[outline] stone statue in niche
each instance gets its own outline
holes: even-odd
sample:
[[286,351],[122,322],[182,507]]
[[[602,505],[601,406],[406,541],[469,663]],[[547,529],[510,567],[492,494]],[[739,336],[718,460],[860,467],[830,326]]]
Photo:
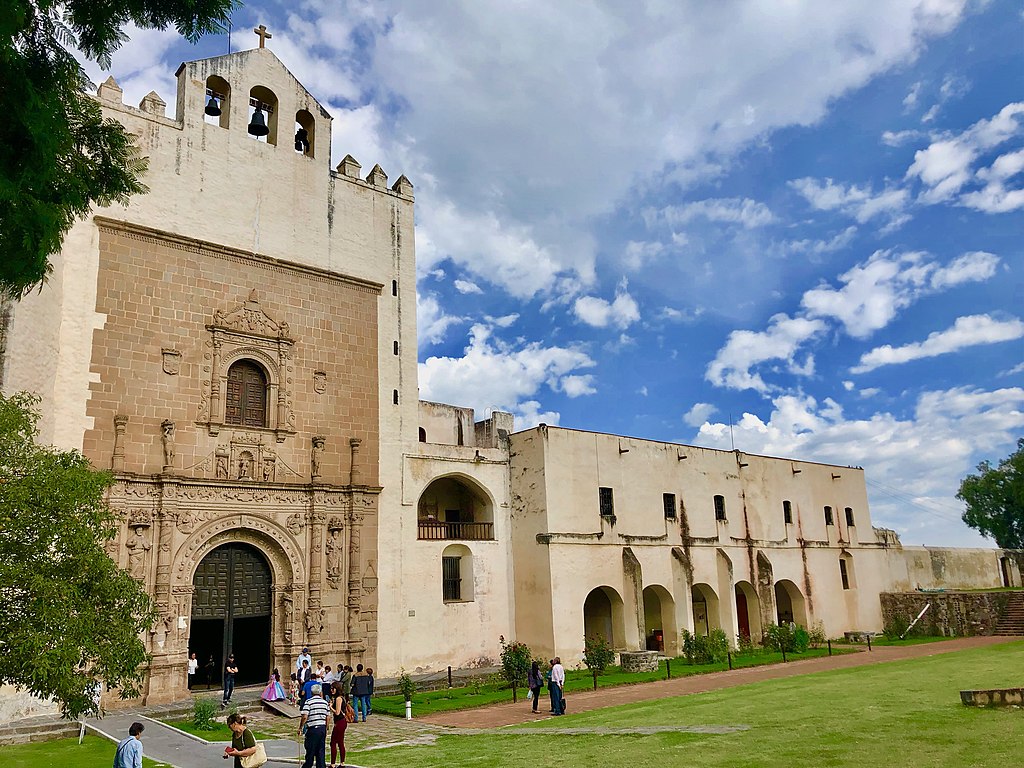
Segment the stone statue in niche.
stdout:
[[151,549],[152,545],[146,538],[143,526],[136,526],[132,528],[133,533],[129,538],[125,546],[128,552],[128,569],[131,576],[138,580],[145,580],[145,567],[146,553]]
[[343,573],[342,564],[342,545],[339,539],[339,530],[331,530],[327,538],[325,547],[326,561],[326,573],[328,581],[332,588],[338,588]]
[[293,601],[291,597],[286,595],[283,600],[284,616],[284,638],[286,642],[292,642],[292,630],[294,615]]
[[164,420],[161,425],[162,429],[162,438],[164,462],[163,468],[165,472],[173,468],[175,453],[174,441],[175,433],[175,423],[170,420]]
[[321,477],[322,462],[325,443],[325,437],[320,435],[312,437],[311,466],[311,478],[315,480]]
[[305,623],[307,635],[310,636],[318,635],[323,629],[323,621],[325,613],[323,609],[311,609],[306,612],[305,617]]
[[217,479],[227,480],[229,477],[229,454],[226,448],[217,447],[215,457],[215,475]]
[[243,451],[239,454],[238,467],[238,479],[253,479],[253,457],[251,453],[247,451]]
[[274,455],[264,455],[262,462],[262,480],[266,482],[274,482],[276,473],[276,461]]

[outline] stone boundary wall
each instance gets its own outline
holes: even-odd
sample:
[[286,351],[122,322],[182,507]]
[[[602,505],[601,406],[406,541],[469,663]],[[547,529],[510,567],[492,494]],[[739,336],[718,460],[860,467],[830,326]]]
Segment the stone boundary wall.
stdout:
[[620,664],[623,672],[640,672],[657,671],[659,667],[659,654],[655,651],[639,651],[635,652],[620,652]]
[[908,625],[930,601],[931,607],[914,628],[914,634],[954,637],[993,634],[1013,592],[907,592],[903,593],[881,593],[880,597],[883,626]]

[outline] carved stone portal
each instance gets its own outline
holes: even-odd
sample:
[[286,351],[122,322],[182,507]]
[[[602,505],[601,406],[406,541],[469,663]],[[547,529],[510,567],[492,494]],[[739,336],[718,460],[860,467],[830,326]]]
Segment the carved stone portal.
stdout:
[[145,534],[145,526],[137,525],[132,527],[132,532],[125,546],[128,553],[128,570],[132,577],[141,581],[145,581],[146,571],[146,562],[147,554],[152,547]]

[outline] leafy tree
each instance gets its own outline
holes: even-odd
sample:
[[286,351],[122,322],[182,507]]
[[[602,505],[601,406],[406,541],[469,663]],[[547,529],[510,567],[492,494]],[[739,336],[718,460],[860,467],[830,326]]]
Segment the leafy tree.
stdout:
[[0,239],[0,293],[16,299],[42,284],[51,270],[48,258],[57,251],[76,218],[86,215],[93,204],[126,203],[131,195],[146,191],[139,178],[147,167],[132,138],[116,120],[103,119],[99,104],[85,93],[89,83],[81,66],[67,48],[71,45],[106,68],[112,55],[127,38],[122,29],[130,22],[141,28],[161,28],[173,25],[187,39],[194,42],[203,34],[223,30],[236,0],[0,0]]
[[532,652],[526,644],[515,641],[507,643],[504,637],[500,636],[501,653],[500,657],[502,677],[511,685],[513,696],[513,702],[517,702],[517,688],[525,685],[532,662]]
[[102,546],[116,534],[118,521],[103,499],[111,474],[94,470],[81,453],[36,445],[37,397],[22,392],[7,398],[0,393],[0,660],[0,683],[9,683],[58,702],[69,718],[94,709],[92,693],[98,680],[121,690],[122,697],[136,696],[147,656],[140,635],[150,627],[153,616],[150,600],[143,587],[112,561]]
[[966,503],[966,510],[962,516],[964,523],[993,539],[999,547],[1006,549],[1024,549],[1024,437],[1017,441],[1017,450],[993,468],[989,461],[983,461],[977,467],[979,474],[967,476],[961,483],[957,498]]
[[615,654],[605,637],[598,635],[585,637],[585,643],[583,661],[593,675],[593,689],[597,691],[597,681],[598,675],[603,674],[607,667],[613,663],[615,658]]

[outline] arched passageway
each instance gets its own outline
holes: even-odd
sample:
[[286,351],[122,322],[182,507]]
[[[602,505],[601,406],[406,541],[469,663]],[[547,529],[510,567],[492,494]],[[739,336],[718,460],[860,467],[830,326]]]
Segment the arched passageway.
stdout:
[[625,640],[623,602],[621,596],[612,587],[602,586],[594,589],[589,593],[583,605],[584,623],[584,632],[586,637],[602,637],[614,648],[625,648]]
[[760,641],[763,633],[761,625],[760,612],[760,602],[755,589],[749,582],[741,581],[735,584],[735,597],[737,613],[737,633],[739,637]]
[[674,655],[678,652],[678,631],[675,618],[675,603],[671,594],[665,587],[658,585],[652,585],[644,588],[643,595],[646,649]]
[[795,623],[804,627],[808,626],[808,620],[806,612],[804,597],[796,584],[789,580],[776,581],[775,590],[778,624]]
[[710,585],[704,583],[694,584],[692,591],[692,604],[694,623],[694,634],[708,636],[711,630],[721,628],[719,601],[717,594]]
[[189,654],[195,652],[200,663],[200,682],[205,682],[205,668],[210,658],[214,660],[212,683],[219,682],[228,654],[234,654],[239,671],[235,682],[240,685],[264,682],[269,674],[271,662],[272,591],[273,582],[270,564],[258,548],[246,543],[228,543],[217,547],[201,560],[193,578],[194,591],[189,638]]

